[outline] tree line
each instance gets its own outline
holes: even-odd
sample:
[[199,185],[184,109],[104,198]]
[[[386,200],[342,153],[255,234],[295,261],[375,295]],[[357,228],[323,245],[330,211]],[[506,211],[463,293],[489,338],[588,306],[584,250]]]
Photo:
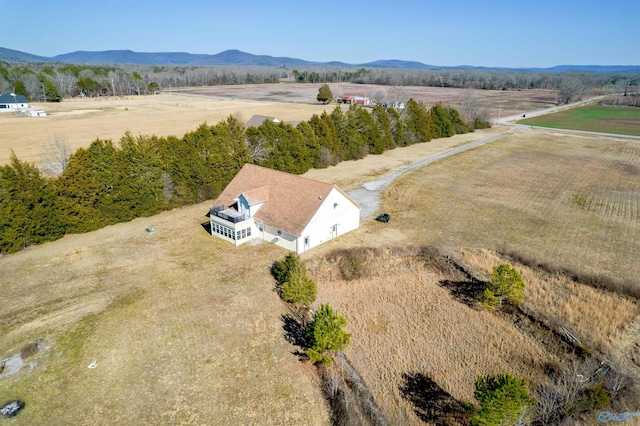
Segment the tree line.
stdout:
[[21,161],[13,154],[10,163],[0,168],[0,253],[11,253],[33,244],[56,239],[67,233],[84,233],[108,225],[158,213],[163,210],[215,198],[225,187],[246,162],[300,175],[311,168],[329,167],[341,161],[359,159],[369,154],[379,154],[386,150],[473,130],[473,124],[469,126],[461,120],[456,109],[439,104],[429,108],[411,99],[403,111],[375,107],[371,113],[363,107],[353,104],[345,112],[338,106],[330,113],[324,112],[296,125],[266,120],[261,126],[246,128],[234,115],[214,125],[203,124],[179,138],[124,134],[117,144],[109,140],[96,139],[86,148],[79,148],[72,154],[64,144],[51,144],[49,149],[57,151],[44,156],[49,162],[38,167]]
[[[276,83],[284,80],[305,83],[337,83],[344,82],[393,86],[425,86],[503,90],[533,89],[566,90],[573,86],[572,91],[594,88],[615,87],[617,91],[637,91],[640,76],[633,73],[570,73],[516,70],[488,70],[446,69],[436,70],[315,66],[303,71],[284,66],[168,66],[146,65],[88,65],[37,63],[17,64],[0,61],[0,92],[12,91],[37,101],[58,101],[62,98],[77,96],[125,96],[149,94],[175,87]],[[398,99],[403,102],[408,99]]]

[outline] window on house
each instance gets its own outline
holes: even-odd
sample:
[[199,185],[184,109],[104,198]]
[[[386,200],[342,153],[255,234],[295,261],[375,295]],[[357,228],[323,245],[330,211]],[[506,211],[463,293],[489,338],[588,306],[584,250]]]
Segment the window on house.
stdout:
[[251,236],[251,228],[247,228],[247,237]]

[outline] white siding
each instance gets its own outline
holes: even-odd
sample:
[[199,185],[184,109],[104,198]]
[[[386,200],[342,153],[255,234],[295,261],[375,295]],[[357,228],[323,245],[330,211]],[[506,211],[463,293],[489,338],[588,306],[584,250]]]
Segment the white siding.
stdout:
[[210,217],[211,235],[228,241],[237,246],[259,236],[258,231],[253,219],[246,220],[235,224],[212,215]]
[[275,244],[291,251],[296,252],[297,237],[293,235],[273,227],[265,223],[263,226],[263,240]]
[[[297,254],[317,246],[331,239],[342,235],[359,227],[360,219],[360,209],[347,198],[339,191],[333,188],[298,239],[297,244]],[[305,238],[309,237],[309,244],[305,247]]]

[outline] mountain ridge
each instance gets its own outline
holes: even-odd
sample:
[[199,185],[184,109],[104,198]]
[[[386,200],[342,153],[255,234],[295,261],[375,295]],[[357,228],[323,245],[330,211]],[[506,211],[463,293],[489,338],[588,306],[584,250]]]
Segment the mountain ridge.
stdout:
[[276,57],[268,55],[257,55],[234,49],[225,50],[216,54],[194,54],[186,52],[137,52],[130,50],[76,51],[49,57],[41,56],[6,48],[0,47],[0,61],[27,63],[27,62],[66,63],[93,65],[131,64],[169,66],[316,66],[390,68],[434,70],[489,70],[551,72],[561,73],[568,72],[591,72],[595,73],[612,72],[640,72],[640,65],[558,65],[546,68],[522,67],[491,67],[464,65],[454,66],[440,66],[425,64],[421,62],[395,59],[383,59],[366,63],[352,64],[337,61],[323,62],[309,61],[301,59],[288,57]]

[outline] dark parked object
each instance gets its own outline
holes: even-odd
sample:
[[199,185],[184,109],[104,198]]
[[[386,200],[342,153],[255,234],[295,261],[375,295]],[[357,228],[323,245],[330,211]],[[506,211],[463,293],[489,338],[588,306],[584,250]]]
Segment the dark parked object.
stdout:
[[7,418],[16,416],[21,409],[25,406],[25,402],[18,400],[13,400],[15,401],[10,401],[4,404],[0,409],[0,415]]
[[384,213],[384,214],[379,215],[375,220],[380,222],[387,223],[389,222],[390,218],[389,214]]

